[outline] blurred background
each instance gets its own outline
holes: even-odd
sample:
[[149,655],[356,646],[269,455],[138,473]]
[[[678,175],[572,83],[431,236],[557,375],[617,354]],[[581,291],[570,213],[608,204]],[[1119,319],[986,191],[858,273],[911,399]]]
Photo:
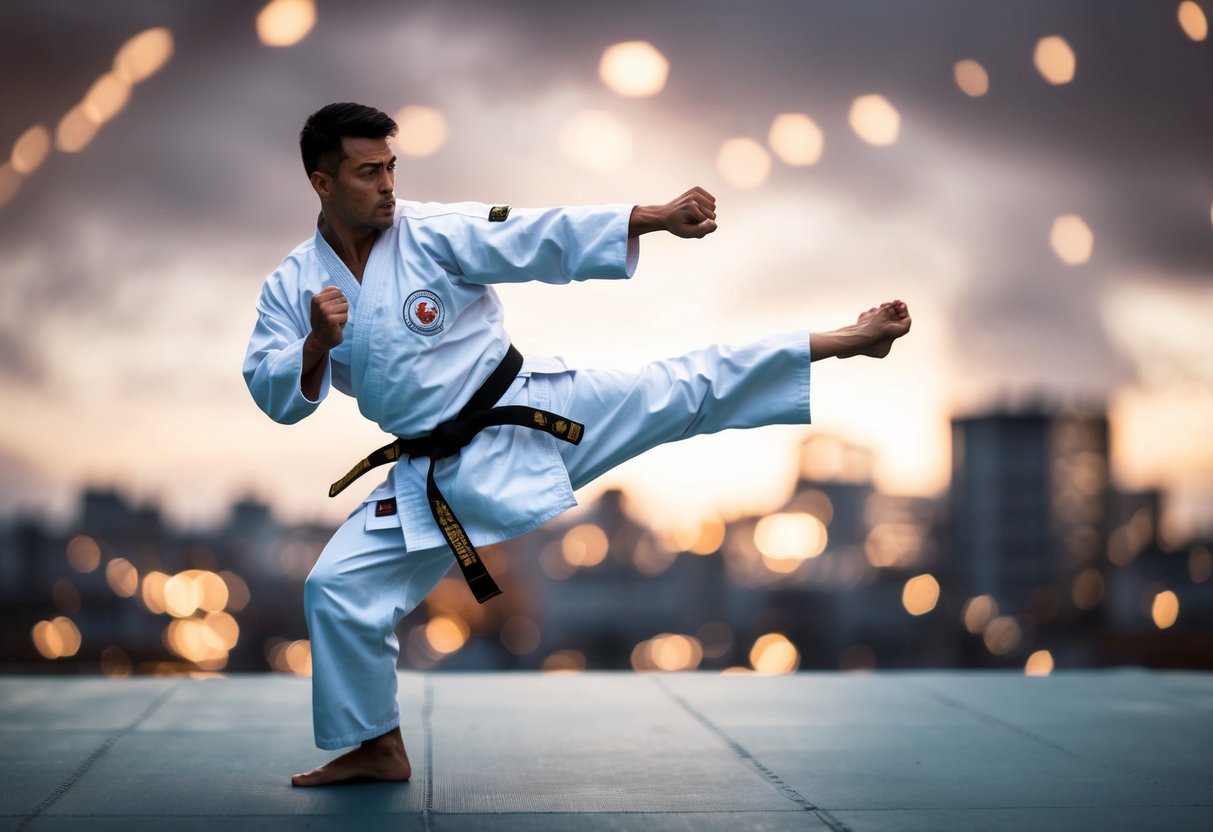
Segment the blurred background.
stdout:
[[402,667],[449,669],[702,669],[736,673],[912,667],[1066,668],[1122,664],[1213,668],[1213,62],[1209,0],[983,0],[615,3],[365,2],[7,2],[0,13],[0,401],[0,672],[129,674],[311,673],[301,583],[331,533],[376,481],[327,499],[327,484],[385,438],[338,394],[299,426],[276,426],[254,407],[239,373],[262,279],[313,229],[318,206],[298,161],[297,133],[307,115],[330,101],[359,100],[396,116],[400,198],[519,205],[664,202],[697,183],[718,197],[720,231],[701,242],[644,237],[639,273],[628,283],[502,287],[511,336],[525,354],[562,354],[571,364],[626,367],[714,342],[744,342],[773,330],[836,328],[883,299],[907,300],[915,327],[888,359],[814,364],[811,426],[724,433],[657,449],[581,491],[578,510],[485,555],[505,595],[479,607],[454,571],[399,628]]

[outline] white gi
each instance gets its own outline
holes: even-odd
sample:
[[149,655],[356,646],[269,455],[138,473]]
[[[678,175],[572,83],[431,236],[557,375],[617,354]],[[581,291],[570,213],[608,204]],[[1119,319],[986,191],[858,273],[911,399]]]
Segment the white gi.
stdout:
[[[332,386],[357,399],[361,413],[392,435],[408,438],[429,434],[438,424],[453,418],[499,363],[508,348],[501,303],[489,283],[535,280],[551,283],[632,276],[638,259],[638,242],[627,235],[632,205],[506,211],[478,203],[424,204],[397,200],[394,225],[376,239],[360,284],[319,233],[290,253],[264,285],[242,372],[257,405],[277,422],[292,424],[312,413]],[[499,402],[545,409],[586,425],[584,439],[576,447],[539,431],[507,426],[484,429],[459,455],[436,462],[435,479],[476,547],[522,535],[574,505],[573,491],[630,457],[663,443],[723,429],[809,422],[809,336],[808,331],[769,338],[741,348],[717,346],[627,372],[568,369],[560,359],[526,357],[520,374]],[[455,561],[428,509],[425,485],[428,458],[403,459],[335,534],[305,582],[305,604],[312,650],[315,742],[320,748],[337,749],[380,735],[400,724],[396,697],[397,623],[425,597]],[[343,341],[329,356],[318,400],[308,400],[300,390],[304,339],[310,331],[310,298],[328,285],[336,285],[351,304]],[[395,496],[398,513],[375,517],[376,502]],[[371,449],[350,448],[351,463]]]

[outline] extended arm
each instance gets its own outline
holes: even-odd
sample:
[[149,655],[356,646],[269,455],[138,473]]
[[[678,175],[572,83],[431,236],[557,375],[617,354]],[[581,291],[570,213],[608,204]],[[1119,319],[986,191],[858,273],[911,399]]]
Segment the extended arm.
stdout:
[[696,186],[668,203],[662,205],[633,207],[629,222],[628,233],[630,239],[646,233],[663,230],[681,238],[701,238],[716,230],[715,198],[703,188]]

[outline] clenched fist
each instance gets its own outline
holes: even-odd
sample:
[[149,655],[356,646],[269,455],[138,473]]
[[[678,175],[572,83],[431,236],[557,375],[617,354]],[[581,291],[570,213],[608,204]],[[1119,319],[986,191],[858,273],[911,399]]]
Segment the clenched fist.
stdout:
[[665,205],[635,206],[629,224],[629,236],[633,237],[650,232],[663,230],[681,238],[701,238],[717,230],[715,197],[701,187],[694,187]]
[[316,346],[328,351],[341,344],[343,340],[343,328],[348,319],[349,303],[337,287],[329,285],[311,298],[311,321],[312,333]]

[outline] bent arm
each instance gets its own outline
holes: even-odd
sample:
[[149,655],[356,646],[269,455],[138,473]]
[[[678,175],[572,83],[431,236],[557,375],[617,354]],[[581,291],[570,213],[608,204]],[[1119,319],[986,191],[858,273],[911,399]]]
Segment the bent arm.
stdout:
[[331,384],[331,366],[328,349],[320,349],[311,334],[288,310],[267,282],[258,305],[258,319],[250,338],[242,371],[248,388],[259,408],[275,421],[284,424],[294,424],[312,413],[327,395]]

